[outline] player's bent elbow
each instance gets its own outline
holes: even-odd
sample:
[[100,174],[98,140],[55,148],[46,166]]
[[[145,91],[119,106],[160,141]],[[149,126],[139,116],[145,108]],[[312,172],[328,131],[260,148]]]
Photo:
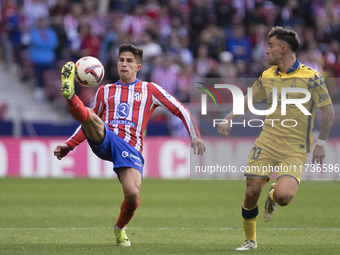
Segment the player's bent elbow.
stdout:
[[95,114],[92,108],[86,107],[87,108],[90,115]]

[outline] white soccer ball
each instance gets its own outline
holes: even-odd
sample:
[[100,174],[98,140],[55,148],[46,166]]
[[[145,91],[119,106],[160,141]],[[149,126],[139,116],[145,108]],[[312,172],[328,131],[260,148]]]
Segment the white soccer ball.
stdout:
[[88,56],[80,58],[76,63],[75,66],[75,78],[78,83],[83,86],[88,87],[92,87],[97,85],[101,82],[103,78],[105,73],[104,68],[102,64],[97,58],[89,56]]

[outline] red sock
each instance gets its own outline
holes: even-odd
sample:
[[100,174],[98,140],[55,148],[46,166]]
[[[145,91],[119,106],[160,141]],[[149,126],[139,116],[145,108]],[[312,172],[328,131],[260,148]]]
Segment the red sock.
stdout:
[[139,197],[138,200],[133,204],[129,204],[125,199],[123,202],[121,206],[121,211],[118,219],[116,225],[121,229],[123,229],[129,222],[133,216],[139,204]]
[[84,106],[83,102],[79,99],[77,95],[73,95],[71,99],[67,100],[68,107],[70,112],[74,119],[80,122],[81,123],[86,122],[89,116],[89,112],[87,108]]

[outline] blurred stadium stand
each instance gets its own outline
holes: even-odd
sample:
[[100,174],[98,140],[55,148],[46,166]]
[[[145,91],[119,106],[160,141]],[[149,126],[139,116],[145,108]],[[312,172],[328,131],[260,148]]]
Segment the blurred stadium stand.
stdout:
[[[1,80],[0,87],[0,109],[3,104],[3,114],[1,114],[0,123],[0,135],[27,136],[36,136],[40,134],[39,130],[36,130],[35,126],[43,125],[47,125],[51,128],[55,127],[53,132],[50,135],[54,133],[61,133],[54,130],[59,128],[63,130],[63,126],[68,126],[74,122],[67,112],[62,110],[60,111],[48,102],[41,101],[39,102],[35,99],[33,91],[34,86],[31,83],[23,82],[16,76],[14,71],[5,70],[3,63],[0,63]],[[68,135],[73,131],[68,130],[68,134],[63,131],[63,135]],[[40,131],[46,130],[43,127]]]
[[[43,135],[70,135],[78,124],[72,120],[66,109],[65,101],[60,95],[60,69],[65,62],[71,60],[75,61],[82,56],[91,55],[98,57],[106,67],[106,77],[102,84],[115,82],[119,78],[116,70],[117,50],[121,43],[133,43],[143,48],[145,56],[142,70],[139,74],[138,78],[157,82],[186,105],[189,101],[190,90],[197,78],[256,78],[268,67],[265,56],[267,45],[267,33],[275,25],[289,27],[298,32],[301,39],[301,46],[297,56],[301,62],[321,72],[325,78],[335,78],[328,88],[336,110],[335,127],[330,136],[340,136],[335,131],[340,124],[339,108],[340,98],[340,64],[339,1],[301,0],[273,1],[255,0],[137,0],[131,1],[91,0],[4,0],[1,3],[0,30],[1,35],[0,50],[2,79],[0,85],[0,135],[28,136]],[[50,21],[46,28],[41,28],[41,36],[48,41],[45,37],[52,29],[59,40],[57,46],[48,49],[54,60],[50,63],[40,63],[32,51],[34,42],[30,36],[41,20]],[[148,130],[148,135],[163,135],[184,136],[183,127],[164,111],[159,110],[151,121]],[[86,105],[91,106],[96,89],[84,89],[78,85],[77,92]],[[235,135],[255,134],[244,128],[244,132],[235,131]],[[317,116],[315,128],[319,127],[321,119]],[[206,130],[202,124],[203,134],[214,135]],[[166,82],[160,82],[166,77]]]

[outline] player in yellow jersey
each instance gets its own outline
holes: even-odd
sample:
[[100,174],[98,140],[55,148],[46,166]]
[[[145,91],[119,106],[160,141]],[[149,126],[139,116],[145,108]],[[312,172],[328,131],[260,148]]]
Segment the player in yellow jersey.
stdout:
[[[256,235],[256,223],[258,215],[258,207],[257,203],[263,187],[269,180],[274,170],[277,171],[277,183],[273,183],[270,187],[268,196],[262,214],[263,221],[270,221],[274,215],[277,205],[284,206],[288,205],[298,190],[303,167],[308,154],[312,149],[313,138],[312,133],[317,106],[322,110],[322,118],[319,137],[313,152],[312,163],[316,162],[321,164],[325,156],[324,146],[332,125],[334,117],[334,111],[325,82],[320,73],[304,65],[297,60],[295,53],[299,47],[300,41],[296,32],[279,27],[274,27],[268,34],[269,40],[266,52],[268,56],[268,63],[273,66],[262,73],[261,77],[252,85],[252,102],[259,102],[266,98],[269,109],[277,104],[276,110],[266,116],[262,131],[248,157],[246,175],[246,191],[242,209],[243,223],[246,241],[235,250],[251,250],[257,248]],[[226,122],[221,123],[218,127],[218,133],[228,137],[231,130],[231,121],[238,117],[232,111],[225,117]],[[310,93],[310,99],[301,104],[284,101],[295,99],[304,100],[308,93],[298,92],[286,92],[292,88],[299,88]],[[245,110],[248,110],[248,95],[245,95]],[[286,116],[281,112],[286,104]],[[277,94],[273,89],[276,88]]]

